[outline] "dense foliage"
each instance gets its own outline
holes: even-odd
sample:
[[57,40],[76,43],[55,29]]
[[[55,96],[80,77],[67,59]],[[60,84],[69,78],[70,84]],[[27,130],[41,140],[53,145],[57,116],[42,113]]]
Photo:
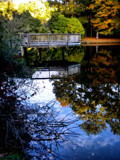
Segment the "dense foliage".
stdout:
[[92,0],[92,3],[91,3],[89,8],[91,9],[93,13],[93,17],[91,21],[92,21],[94,29],[97,31],[99,31],[100,34],[106,35],[110,34],[114,34],[115,31],[119,29],[120,29],[120,20],[119,16],[120,10],[120,5],[118,1],[119,0],[115,0],[114,2],[110,0],[109,1],[107,0]]
[[[13,153],[20,152],[23,150],[23,141],[22,136],[23,138],[26,134],[24,130],[25,128],[22,117],[20,115],[20,110],[18,111],[22,106],[21,103],[21,98],[16,92],[17,89],[19,84],[16,85],[16,83],[14,80],[15,77],[19,78],[20,77],[25,77],[27,73],[26,74],[25,64],[23,60],[19,58],[19,55],[18,55],[20,47],[20,39],[19,37],[13,29],[13,33],[12,31],[12,27],[10,31],[10,29],[9,22],[13,22],[11,21],[6,17],[6,18],[1,15],[0,16],[0,128],[1,132],[0,137],[0,144],[1,158],[3,152],[3,157],[5,152]],[[11,157],[11,159],[19,158],[20,160],[19,156],[12,155],[7,157],[2,159],[10,159],[8,158]]]
[[[111,35],[115,35],[119,36],[120,30],[120,21],[119,17],[120,11],[120,3],[118,0],[112,1],[114,0],[98,0],[100,1],[95,0],[89,1],[91,0],[84,1],[86,0],[77,1],[79,0],[73,0],[54,1],[48,0],[47,2],[43,2],[38,0],[34,0],[29,2],[25,4],[23,3],[18,5],[9,1],[1,1],[0,4],[0,11],[5,18],[6,19],[12,20],[14,21],[10,22],[15,24],[15,26],[19,26],[19,32],[44,32],[65,33],[79,33],[81,32],[83,36],[84,34],[84,28],[87,35],[88,36],[95,36],[95,32],[99,32],[102,35],[107,35],[105,36]],[[14,14],[15,16],[17,12],[18,17],[14,19]],[[22,30],[20,25],[24,24],[24,29],[22,25]],[[25,18],[28,17],[28,19]],[[57,11],[58,13],[55,12]]]
[[4,24],[8,25],[4,20],[4,19],[1,15],[0,17],[1,22],[0,25],[0,73],[4,74],[4,73],[8,75],[13,76],[13,75],[16,76],[16,75],[19,76],[23,76],[24,74],[24,68],[25,62],[20,59],[18,59],[19,55],[18,55],[20,48],[20,40],[19,36],[14,33],[9,31],[9,27],[5,28]]
[[57,8],[60,13],[69,18],[74,16],[75,17],[79,18],[79,19],[82,23],[86,31],[88,37],[89,36],[95,36],[95,32],[97,31],[98,32],[102,35],[107,35],[105,36],[111,35],[115,36],[117,32],[117,36],[119,37],[120,29],[120,22],[119,18],[120,10],[120,1],[118,0],[91,0],[93,1],[87,0],[80,0],[82,1],[74,0],[62,0],[61,2],[57,1],[52,2],[54,1],[48,0],[49,3],[52,7]]
[[83,27],[79,20],[76,18],[75,17],[67,18],[63,15],[58,12],[55,12],[52,16],[49,22],[50,28],[53,33],[81,33],[82,35],[83,36],[85,32]]
[[8,26],[10,26],[6,28],[8,28],[10,32],[18,33],[18,32],[20,33],[25,32],[23,33],[39,32],[39,31],[41,28],[42,27],[41,22],[39,19],[35,18],[33,18],[29,12],[30,11],[27,11],[20,14],[15,13],[17,14],[15,14],[13,19],[12,20],[8,20],[7,25]]

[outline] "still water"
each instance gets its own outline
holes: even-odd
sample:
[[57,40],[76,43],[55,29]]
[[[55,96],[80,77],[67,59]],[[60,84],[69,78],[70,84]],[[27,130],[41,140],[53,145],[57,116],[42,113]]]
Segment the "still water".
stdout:
[[[33,80],[26,80],[32,82],[30,87],[34,89],[29,91],[29,86],[21,88],[21,90],[28,89],[27,93],[29,98],[24,102],[25,120],[29,133],[33,139],[29,142],[29,146],[26,150],[32,160],[62,159],[63,160],[120,160],[120,89],[120,46],[92,46],[90,47],[85,47],[69,48],[65,54],[64,61],[63,58],[63,54],[60,58],[60,50],[55,49],[56,55],[52,50],[52,55],[43,68],[37,68],[32,76]],[[45,53],[42,58],[45,59]]]

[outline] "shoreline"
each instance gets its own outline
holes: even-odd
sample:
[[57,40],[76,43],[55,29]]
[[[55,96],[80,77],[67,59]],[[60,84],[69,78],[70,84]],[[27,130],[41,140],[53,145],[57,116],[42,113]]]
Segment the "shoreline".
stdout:
[[101,38],[97,39],[94,37],[84,37],[83,39],[82,37],[81,44],[84,45],[97,45],[95,44],[100,45],[120,45],[120,38]]

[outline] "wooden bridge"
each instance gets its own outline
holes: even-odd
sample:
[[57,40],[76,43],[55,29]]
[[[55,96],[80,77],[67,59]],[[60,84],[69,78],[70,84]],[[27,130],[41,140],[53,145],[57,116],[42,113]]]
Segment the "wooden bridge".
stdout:
[[59,66],[55,67],[57,66],[52,67],[42,68],[38,68],[36,72],[32,75],[32,79],[59,79],[63,77],[63,76],[66,77],[73,75],[80,74],[80,63],[72,64],[71,62],[71,64],[67,66],[63,66],[62,65],[60,66]]
[[21,36],[22,43],[21,46],[23,47],[30,48],[34,47],[38,48],[47,47],[45,48],[52,47],[65,47],[70,46],[81,45],[81,34],[62,34],[46,33],[33,33],[27,34],[23,33],[19,36]]

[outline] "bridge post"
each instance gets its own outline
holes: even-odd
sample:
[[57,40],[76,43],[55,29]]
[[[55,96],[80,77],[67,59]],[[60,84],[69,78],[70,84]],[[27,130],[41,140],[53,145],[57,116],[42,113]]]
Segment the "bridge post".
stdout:
[[69,34],[67,34],[67,45],[66,46],[70,45],[69,44]]
[[21,55],[23,58],[24,54],[24,51],[23,46],[19,46],[21,47]]
[[27,65],[29,65],[28,55],[27,48],[28,47],[23,47],[24,54],[25,60]]
[[99,49],[98,51],[98,46],[96,46],[96,53],[98,53]]
[[62,60],[64,60],[64,46],[62,49]]
[[66,59],[67,47],[62,47],[62,60],[65,60]]
[[42,56],[41,48],[38,48],[39,56],[40,59],[39,59],[41,62]]
[[49,32],[48,35],[48,46],[49,48],[50,39]]

